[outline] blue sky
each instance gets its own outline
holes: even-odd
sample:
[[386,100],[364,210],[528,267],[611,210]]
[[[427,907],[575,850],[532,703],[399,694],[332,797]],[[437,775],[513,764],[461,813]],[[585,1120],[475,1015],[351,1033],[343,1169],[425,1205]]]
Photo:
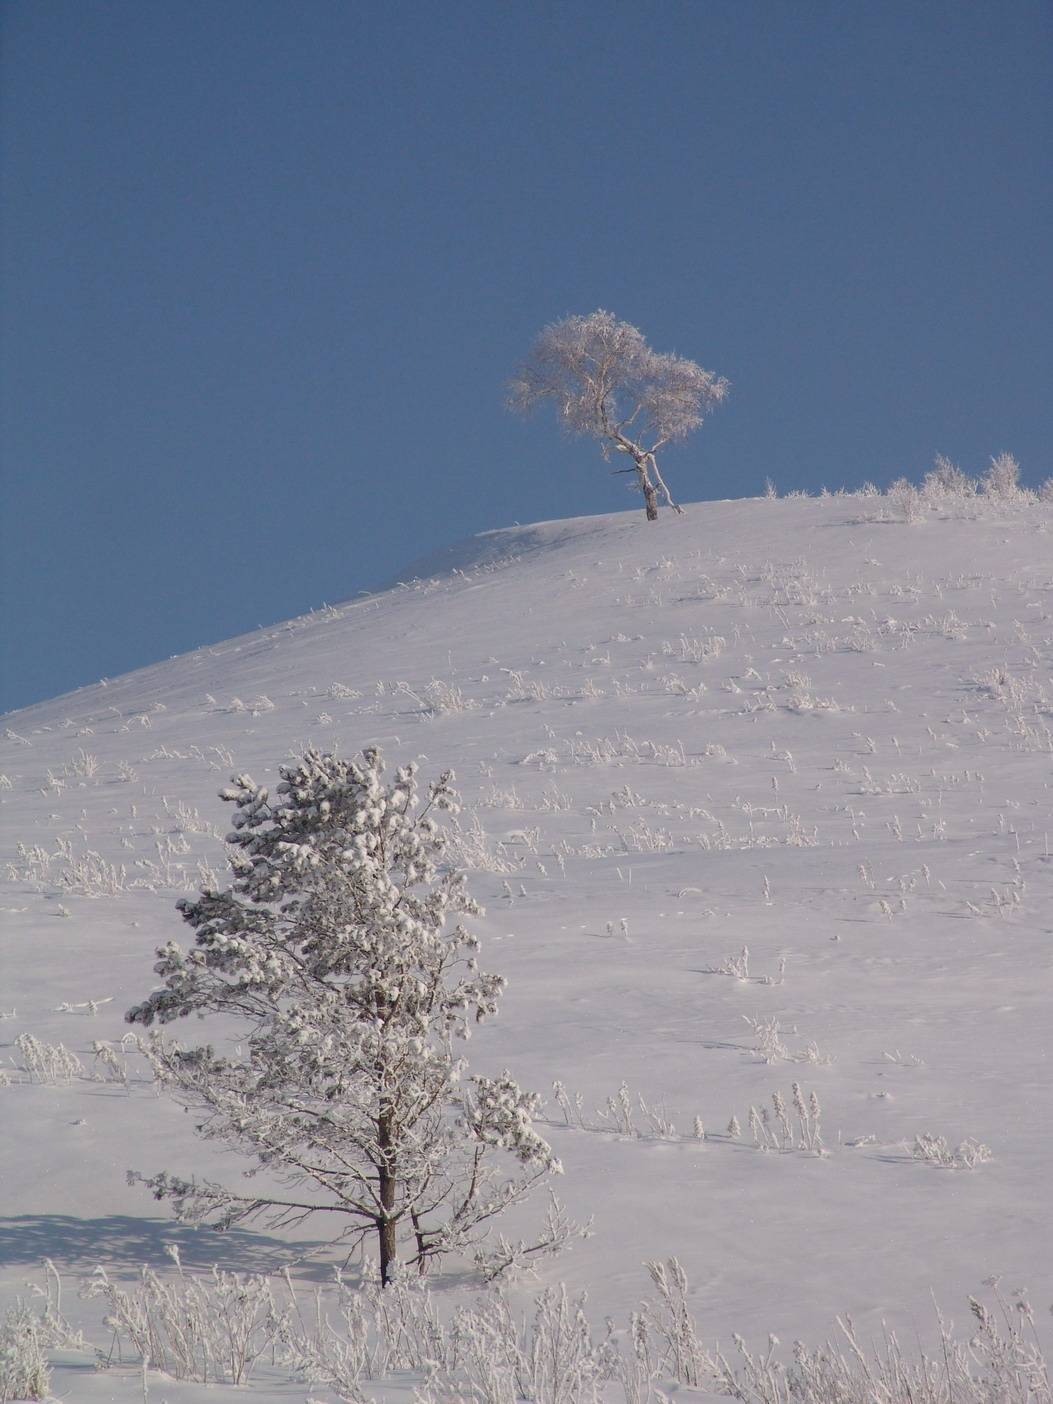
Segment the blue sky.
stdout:
[[689,356],[733,381],[730,401],[665,462],[671,487],[683,500],[757,494],[770,475],[782,491],[922,474],[937,450],[978,471],[999,450],[1013,450],[1031,482],[1052,474],[1053,8],[1043,0],[826,3],[747,0],[520,0],[394,0],[8,0],[0,13],[0,222],[4,332],[0,360],[3,628],[0,709],[12,708],[377,586],[431,548],[496,525],[635,506],[589,442],[563,440],[550,418],[518,422],[502,410],[502,384],[543,323],[601,306],[638,325],[656,348]]

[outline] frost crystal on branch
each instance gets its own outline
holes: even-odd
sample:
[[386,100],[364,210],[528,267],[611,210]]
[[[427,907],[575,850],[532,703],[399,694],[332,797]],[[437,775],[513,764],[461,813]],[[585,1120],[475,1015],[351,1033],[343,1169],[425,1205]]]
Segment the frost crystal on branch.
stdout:
[[[193,1013],[232,1015],[242,1024],[241,1043],[230,1056],[209,1046],[187,1048],[154,1035],[150,1053],[156,1072],[180,1100],[205,1115],[197,1129],[265,1165],[293,1190],[288,1196],[234,1194],[218,1185],[161,1174],[144,1181],[158,1197],[172,1199],[182,1217],[226,1227],[260,1214],[272,1225],[289,1224],[319,1211],[347,1219],[341,1238],[352,1243],[377,1233],[382,1280],[387,1283],[406,1239],[411,1261],[422,1269],[432,1256],[477,1244],[496,1215],[559,1165],[531,1122],[538,1103],[505,1073],[500,1078],[468,1077],[453,1040],[468,1038],[471,1023],[495,1014],[504,981],[477,968],[477,938],[452,918],[481,914],[462,874],[443,862],[446,838],[435,814],[459,809],[450,771],[428,786],[423,804],[413,763],[385,782],[380,751],[370,749],[351,762],[310,749],[297,764],[283,766],[275,795],[242,774],[220,796],[233,804],[232,887],[178,903],[196,937],[189,952],[171,942],[157,953],[162,986],[126,1014],[131,1023],[164,1024]],[[492,1162],[501,1150],[520,1163],[518,1174],[505,1179]]]

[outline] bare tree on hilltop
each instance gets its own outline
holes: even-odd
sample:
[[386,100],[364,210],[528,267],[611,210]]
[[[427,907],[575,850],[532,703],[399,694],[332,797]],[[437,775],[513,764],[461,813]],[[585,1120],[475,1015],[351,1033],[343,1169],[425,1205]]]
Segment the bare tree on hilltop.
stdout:
[[616,471],[634,472],[645,501],[648,521],[658,517],[659,492],[673,510],[680,513],[657,466],[657,451],[700,426],[706,413],[725,399],[730,382],[681,356],[654,352],[638,329],[601,309],[585,316],[570,316],[547,326],[539,335],[529,355],[509,384],[508,404],[515,412],[528,413],[544,400],[554,400],[561,423],[571,433],[597,438],[606,458],[613,451],[630,455],[634,468]]

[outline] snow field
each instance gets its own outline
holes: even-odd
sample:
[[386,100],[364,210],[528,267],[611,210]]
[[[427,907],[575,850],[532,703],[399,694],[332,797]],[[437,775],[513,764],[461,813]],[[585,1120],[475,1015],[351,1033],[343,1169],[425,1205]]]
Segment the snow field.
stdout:
[[[989,504],[972,519],[931,506],[913,523],[878,498],[702,503],[651,526],[632,513],[490,533],[418,580],[9,715],[0,756],[3,823],[0,1060],[4,1068],[0,1285],[9,1300],[46,1255],[70,1283],[101,1263],[115,1281],[130,1281],[143,1261],[163,1277],[174,1270],[164,1246],[176,1242],[188,1267],[274,1272],[290,1260],[298,1281],[321,1282],[335,1256],[258,1232],[218,1238],[165,1221],[125,1170],[193,1172],[236,1184],[242,1164],[195,1139],[189,1119],[155,1092],[121,1015],[151,989],[154,946],[187,939],[173,902],[225,872],[226,807],[214,796],[235,769],[265,780],[306,741],[348,754],[375,742],[393,764],[417,758],[424,779],[452,765],[465,805],[454,850],[487,914],[477,921],[483,968],[509,977],[501,1016],[468,1046],[474,1070],[512,1073],[547,1098],[541,1129],[564,1164],[559,1197],[593,1235],[512,1293],[522,1303],[549,1283],[589,1289],[589,1320],[627,1320],[653,1286],[642,1263],[674,1256],[683,1264],[701,1341],[823,1341],[846,1311],[868,1342],[886,1321],[908,1339],[934,1337],[930,1292],[954,1316],[989,1275],[1026,1289],[1041,1313],[1053,1300],[1053,1238],[1045,1205],[1052,1138],[1049,1057],[1053,603],[1050,504]],[[73,1362],[74,1398],[139,1398],[136,1372],[90,1377]],[[279,1372],[252,1389],[258,1399],[306,1397]],[[66,1299],[65,1310],[100,1344],[97,1306]],[[194,1387],[153,1379],[150,1397],[196,1401]],[[545,1208],[534,1202],[502,1227],[525,1233]],[[433,1285],[453,1300],[454,1265]]]

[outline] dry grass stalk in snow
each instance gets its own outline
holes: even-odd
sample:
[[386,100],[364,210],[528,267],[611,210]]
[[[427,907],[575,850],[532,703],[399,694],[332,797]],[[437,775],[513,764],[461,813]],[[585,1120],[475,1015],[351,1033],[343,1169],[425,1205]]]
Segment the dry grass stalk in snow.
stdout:
[[30,1081],[46,1085],[67,1085],[84,1073],[83,1066],[76,1054],[61,1044],[50,1044],[24,1032],[14,1042],[22,1060],[22,1065]]
[[87,1298],[101,1297],[106,1303],[114,1338],[105,1364],[112,1363],[113,1352],[126,1340],[139,1358],[175,1379],[239,1385],[247,1381],[257,1360],[272,1350],[285,1325],[285,1315],[276,1302],[270,1281],[262,1276],[224,1272],[215,1266],[208,1276],[184,1274],[176,1252],[172,1254],[180,1271],[176,1280],[166,1279],[145,1266],[140,1269],[138,1286],[127,1291],[112,1280],[104,1268],[98,1267],[81,1292]]

